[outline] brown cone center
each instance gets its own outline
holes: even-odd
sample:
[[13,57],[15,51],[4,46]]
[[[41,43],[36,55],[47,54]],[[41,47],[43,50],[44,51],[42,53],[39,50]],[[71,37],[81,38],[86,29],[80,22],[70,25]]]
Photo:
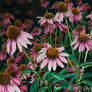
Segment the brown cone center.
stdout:
[[20,27],[22,24],[23,23],[19,20],[17,18],[14,22],[14,25],[18,27]]
[[83,30],[83,29],[82,25],[78,24],[76,27],[77,32],[79,32]]
[[57,8],[59,12],[65,12],[69,9],[68,8],[67,4],[63,2],[60,2],[57,4]]
[[27,65],[25,64],[20,64],[19,66],[19,70],[24,71],[22,70],[26,69]]
[[38,31],[37,27],[34,27],[33,30],[33,32],[38,32]]
[[49,58],[54,58],[58,56],[58,52],[56,48],[51,47],[47,49],[46,54]]
[[54,17],[54,14],[52,13],[47,13],[43,16],[47,19],[50,19]]
[[0,72],[0,85],[8,85],[10,82],[10,75],[9,74],[4,72]]
[[9,26],[7,30],[7,36],[10,40],[14,40],[19,36],[21,31],[20,30],[20,29],[14,26]]
[[79,41],[82,42],[86,42],[89,38],[88,34],[84,33],[80,33],[82,34],[79,34]]
[[71,0],[64,0],[65,3],[67,3],[71,2]]
[[75,15],[79,14],[80,11],[76,8],[74,8],[76,7],[72,8],[72,13]]
[[34,44],[34,47],[33,47],[36,52],[39,52],[41,50],[42,46],[41,44]]

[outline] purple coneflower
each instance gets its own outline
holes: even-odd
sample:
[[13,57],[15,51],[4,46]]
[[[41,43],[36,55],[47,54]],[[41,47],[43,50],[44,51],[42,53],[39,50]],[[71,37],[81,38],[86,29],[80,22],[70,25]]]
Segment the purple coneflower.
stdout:
[[69,15],[69,20],[73,23],[75,21],[80,21],[82,17],[82,14],[79,9],[74,7],[74,8],[71,9],[71,13],[72,12],[70,16]]
[[9,26],[7,30],[7,35],[8,39],[7,44],[7,50],[8,54],[13,55],[13,54],[16,50],[16,44],[18,47],[20,52],[22,52],[22,46],[26,48],[27,48],[27,44],[31,44],[29,45],[33,44],[30,42],[28,38],[32,39],[32,35],[23,31],[22,31],[18,28],[14,26]]
[[90,50],[92,49],[92,39],[88,34],[84,33],[80,33],[80,34],[75,36],[73,41],[72,44],[73,46],[74,44],[74,50],[76,50],[79,46],[79,52],[81,52],[85,50],[86,47],[89,51]]
[[80,24],[79,23],[73,31],[74,34],[85,33],[85,26],[83,24],[83,26]]
[[38,62],[42,61],[42,63],[40,67],[42,70],[48,63],[48,70],[51,71],[52,67],[55,72],[57,65],[57,64],[62,68],[64,68],[64,66],[62,62],[67,63],[67,59],[64,57],[69,56],[67,53],[62,52],[64,49],[64,47],[55,48],[50,46],[44,48],[38,53],[43,53],[39,55],[37,59],[37,63]]

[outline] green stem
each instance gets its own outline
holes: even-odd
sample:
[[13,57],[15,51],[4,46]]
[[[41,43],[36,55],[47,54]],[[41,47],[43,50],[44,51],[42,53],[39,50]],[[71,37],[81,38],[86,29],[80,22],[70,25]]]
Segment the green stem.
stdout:
[[69,30],[69,27],[67,18],[65,16],[65,19],[68,31],[68,34],[71,46],[72,52],[73,57],[74,55],[74,53],[73,48],[71,42],[72,44],[71,34]]
[[31,58],[30,57],[30,56],[24,47],[23,48],[24,52],[28,59],[31,63],[33,67],[34,68],[36,73],[39,78],[44,84],[48,89],[49,92],[52,92],[50,91],[48,86],[40,76],[38,72],[37,73],[36,68]]

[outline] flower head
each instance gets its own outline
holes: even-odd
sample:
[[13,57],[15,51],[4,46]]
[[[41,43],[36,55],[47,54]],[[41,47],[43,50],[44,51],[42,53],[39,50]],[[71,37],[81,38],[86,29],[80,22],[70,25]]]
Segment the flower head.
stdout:
[[18,28],[14,26],[9,26],[7,30],[7,35],[8,39],[7,44],[7,51],[10,55],[14,55],[13,54],[16,50],[16,44],[18,47],[20,52],[22,52],[22,47],[23,45],[26,49],[27,48],[27,44],[30,44],[31,46],[31,42],[27,39],[29,38],[32,39],[32,35],[25,32],[24,32]]
[[55,48],[50,46],[43,48],[39,53],[41,52],[42,54],[39,55],[37,59],[37,63],[38,62],[42,61],[41,67],[39,68],[43,69],[48,63],[48,70],[51,71],[52,67],[55,72],[57,64],[61,67],[64,68],[64,66],[62,62],[67,63],[67,59],[66,61],[65,56],[70,56],[67,54],[62,52],[64,49],[64,47]]
[[[74,51],[76,49],[79,47],[79,52],[81,52],[84,51],[86,47],[89,50],[92,49],[92,38],[90,38],[90,36],[88,34],[85,33],[80,33],[79,35],[74,37],[74,39],[72,43],[72,45],[74,45]],[[74,44],[75,44],[75,45]]]

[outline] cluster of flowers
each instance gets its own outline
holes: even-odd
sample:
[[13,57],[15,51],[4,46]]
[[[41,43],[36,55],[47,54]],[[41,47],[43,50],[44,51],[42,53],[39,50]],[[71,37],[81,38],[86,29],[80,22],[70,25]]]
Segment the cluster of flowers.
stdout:
[[[71,66],[71,64],[74,65],[74,61],[70,59],[70,64],[68,58],[70,54],[74,54],[68,51],[71,45],[73,52],[78,48],[78,53],[81,53],[86,51],[86,49],[91,52],[92,48],[92,34],[90,31],[86,31],[85,25],[81,23],[83,18],[83,13],[91,9],[88,3],[83,3],[81,0],[77,2],[78,6],[76,8],[74,5],[71,1],[72,0],[64,0],[64,2],[60,1],[56,1],[50,8],[49,6],[49,2],[45,0],[41,0],[43,2],[41,6],[45,8],[49,7],[48,11],[45,12],[44,16],[41,17],[37,16],[39,27],[38,26],[32,27],[36,24],[32,21],[33,20],[27,19],[23,22],[21,20],[17,19],[14,18],[14,15],[10,14],[9,12],[4,14],[0,14],[0,32],[1,42],[0,59],[0,63],[3,62],[5,67],[4,69],[0,71],[0,92],[24,92],[28,91],[28,87],[24,84],[28,83],[30,84],[34,82],[36,74],[37,73],[28,73],[21,77],[20,79],[20,75],[24,69],[29,68],[33,70],[35,70],[35,68],[40,66],[39,70],[44,70],[47,69],[46,72],[47,71],[56,71],[58,66],[60,69],[67,68],[72,69],[66,73],[74,72],[74,71]],[[89,25],[88,29],[90,30],[92,28],[91,24],[92,20],[92,13],[91,13],[85,17],[85,21],[89,19],[88,23]],[[32,62],[25,63],[23,60],[24,57],[29,58]],[[68,42],[68,37],[65,43],[64,41],[64,37],[65,39],[66,35],[69,35],[70,42]],[[75,84],[70,85],[73,87],[75,91],[74,92],[77,92],[77,88]],[[66,89],[62,92],[73,92],[72,90],[68,89],[66,91]],[[79,73],[78,74],[80,75],[84,72],[80,69]],[[75,24],[73,29],[69,26],[73,24]],[[25,51],[25,47],[28,51],[26,55]],[[50,10],[54,11],[53,13],[51,12],[47,12]],[[59,85],[56,81],[55,86]],[[40,87],[42,81],[40,79]],[[75,67],[78,68],[77,64]],[[28,53],[30,57],[27,56]],[[47,68],[47,64],[48,66],[48,70]],[[70,24],[67,23],[69,22]],[[26,80],[29,79],[28,81]],[[63,81],[58,81],[61,82]]]

